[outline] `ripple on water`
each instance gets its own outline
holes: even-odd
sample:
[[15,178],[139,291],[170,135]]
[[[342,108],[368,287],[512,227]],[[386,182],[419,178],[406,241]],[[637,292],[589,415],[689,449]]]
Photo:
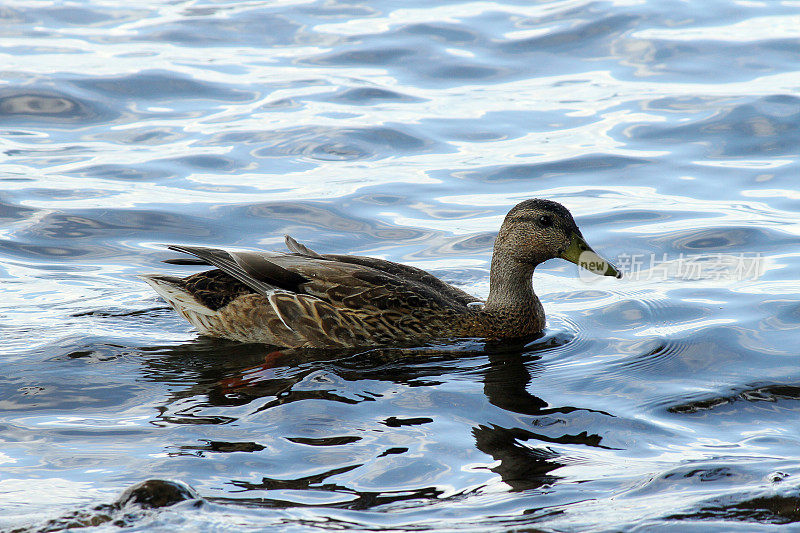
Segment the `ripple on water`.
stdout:
[[121,22],[120,17],[120,12],[111,11],[107,12],[101,9],[93,9],[88,6],[48,6],[27,8],[22,16],[26,22],[36,22],[44,27],[53,25],[58,26],[69,26],[84,27],[101,26],[110,22]]
[[685,358],[690,360],[697,355],[697,347],[693,346],[691,342],[687,342],[686,338],[680,339],[666,338],[662,339],[649,339],[634,343],[628,347],[630,351],[638,352],[615,362],[610,366],[617,375],[625,375],[640,374],[644,376],[666,376],[686,372],[688,366]]
[[371,105],[369,106],[378,105],[384,102],[396,102],[400,103],[421,102],[425,101],[425,99],[412,96],[395,91],[376,87],[354,87],[340,90],[332,95],[327,95],[322,98],[327,101],[340,102],[344,104],[362,106]]
[[[579,20],[573,24],[556,26],[538,36],[504,41],[498,45],[499,50],[508,54],[532,54],[576,52],[580,55],[594,56],[600,54],[602,50],[610,52],[613,45],[622,32],[628,30],[641,20],[641,16],[630,14],[606,14],[589,6],[587,11],[594,12],[590,20]],[[532,20],[525,24],[530,27]]]
[[259,135],[260,140],[269,142],[269,145],[253,151],[255,157],[282,157],[288,155],[303,155],[314,159],[330,161],[346,161],[383,158],[403,153],[426,153],[446,149],[442,144],[421,136],[407,127],[391,127],[387,125],[382,127],[350,128],[333,128],[321,126],[308,126],[283,129]]
[[[761,228],[748,226],[716,227],[711,226],[700,229],[684,229],[675,231],[665,232],[650,241],[657,249],[677,254],[682,253],[729,253],[733,252],[753,254],[774,252],[784,249],[788,244],[797,240],[796,236],[769,228]],[[714,262],[714,256],[710,255],[707,259]]]
[[[185,140],[191,136],[180,128],[173,126],[137,126],[120,130],[108,130],[104,129],[85,136],[85,140],[91,140],[104,141],[125,146],[135,145],[136,146],[158,146],[167,145]],[[157,162],[159,158],[139,164],[138,165],[145,165]],[[126,162],[127,165],[137,165],[135,162]]]
[[[185,16],[164,23],[152,25],[141,29],[131,40],[140,41],[150,41],[160,43],[178,43],[183,46],[196,47],[224,46],[229,47],[256,47],[285,46],[303,37],[298,35],[302,25],[285,17],[257,7],[243,10],[234,10],[229,7],[219,6],[203,6],[201,7],[186,7],[184,11]],[[314,35],[306,35],[307,40],[314,40]]]
[[[365,43],[338,51],[325,53],[302,59],[306,63],[312,65],[350,67],[363,66],[384,68],[388,66],[396,73],[415,80],[418,85],[433,84],[439,86],[459,86],[469,81],[480,82],[500,81],[515,71],[496,63],[491,63],[473,59],[467,59],[449,49],[431,45],[432,41],[420,38],[414,47],[403,45],[387,44],[386,39],[392,40],[399,39],[406,43],[414,37],[412,33],[403,34],[401,30],[395,30],[382,37],[378,43]],[[372,41],[366,35],[364,41]]]
[[598,179],[610,171],[617,172],[649,163],[646,159],[604,154],[593,154],[563,160],[529,164],[493,166],[474,171],[459,171],[455,176],[488,182],[500,182],[569,176],[573,176],[583,173],[589,173]]
[[[283,227],[287,232],[299,228],[322,229],[343,234],[345,249],[358,249],[358,243],[367,237],[372,237],[384,241],[416,240],[429,236],[433,233],[410,227],[395,226],[382,221],[367,217],[355,216],[346,209],[347,205],[318,202],[282,202],[267,202],[234,207],[223,208],[225,218],[235,218],[244,215],[251,219],[258,220],[262,232],[268,233],[270,227]],[[326,253],[338,253],[342,250],[321,250]],[[282,242],[282,233],[276,230],[276,237]]]
[[397,30],[397,34],[405,34],[417,36],[423,36],[432,40],[445,43],[452,45],[467,45],[477,43],[481,38],[479,32],[475,30],[463,25],[439,23],[417,23],[400,26]]
[[75,172],[86,177],[92,177],[116,180],[125,180],[155,182],[167,178],[174,177],[175,174],[164,168],[160,168],[154,163],[139,164],[141,165],[129,164],[105,164],[88,166]]
[[[15,233],[16,238],[21,241],[50,242],[54,243],[66,239],[119,239],[144,230],[150,233],[154,231],[163,235],[172,233],[177,236],[209,237],[211,233],[206,224],[199,218],[166,211],[131,209],[133,210],[117,209],[112,211],[106,210],[73,210],[69,212],[52,212],[36,218],[31,224]],[[76,244],[76,249],[81,246]]]
[[[660,108],[687,110],[687,106],[700,114],[700,118],[677,125],[642,125],[634,126],[628,130],[632,139],[646,141],[650,144],[661,145],[696,143],[705,147],[707,158],[735,158],[777,156],[789,156],[794,154],[800,141],[800,132],[796,126],[800,118],[800,98],[792,95],[777,94],[760,97],[746,97],[734,100],[728,99],[717,101],[715,106],[707,100],[689,100],[682,98],[673,101],[667,98],[659,99],[655,105]],[[705,118],[710,109],[715,111],[712,116]]]
[[55,124],[96,123],[110,121],[117,117],[118,113],[104,106],[95,100],[78,98],[61,90],[41,89],[32,89],[27,87],[11,88],[6,87],[0,93],[0,123],[12,121],[16,124],[48,123],[52,128]]
[[139,100],[143,99],[156,102],[190,100],[203,100],[233,102],[250,102],[256,99],[257,93],[232,86],[192,78],[169,71],[153,70],[145,70],[130,75],[111,77],[96,77],[78,78],[70,80],[72,84],[114,100],[118,107],[121,103],[120,99],[131,100]]

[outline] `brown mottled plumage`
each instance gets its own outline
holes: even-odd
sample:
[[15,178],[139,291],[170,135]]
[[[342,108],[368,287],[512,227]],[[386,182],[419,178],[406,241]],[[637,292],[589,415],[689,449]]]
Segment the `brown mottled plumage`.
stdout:
[[507,214],[495,241],[490,274],[490,293],[485,303],[418,268],[370,257],[316,253],[288,236],[285,241],[291,253],[230,251],[213,248],[173,245],[168,248],[193,255],[198,259],[168,260],[172,263],[214,265],[217,269],[182,278],[159,275],[141,276],[181,314],[205,335],[291,347],[332,347],[419,343],[438,338],[473,337],[492,339],[518,338],[539,334],[545,326],[545,312],[531,285],[535,266],[548,259],[561,257],[602,275],[621,277],[617,270],[592,251],[583,238],[570,213],[559,203],[535,198],[518,204]]

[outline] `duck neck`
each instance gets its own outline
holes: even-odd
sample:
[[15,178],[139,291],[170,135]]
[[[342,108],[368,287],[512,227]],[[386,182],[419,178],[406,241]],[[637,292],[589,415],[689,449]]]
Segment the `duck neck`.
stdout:
[[523,308],[534,308],[542,306],[533,290],[532,283],[532,276],[536,265],[520,262],[508,256],[501,251],[495,250],[492,259],[490,273],[490,291],[484,308],[488,312],[505,311],[513,309],[517,310]]

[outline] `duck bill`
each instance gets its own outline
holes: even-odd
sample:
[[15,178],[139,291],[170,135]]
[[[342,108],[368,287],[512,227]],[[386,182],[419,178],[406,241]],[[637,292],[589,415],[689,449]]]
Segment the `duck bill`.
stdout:
[[612,276],[618,278],[622,278],[622,273],[608,261],[601,257],[590,247],[579,233],[575,232],[572,236],[570,244],[562,253],[560,257],[596,274],[604,276]]

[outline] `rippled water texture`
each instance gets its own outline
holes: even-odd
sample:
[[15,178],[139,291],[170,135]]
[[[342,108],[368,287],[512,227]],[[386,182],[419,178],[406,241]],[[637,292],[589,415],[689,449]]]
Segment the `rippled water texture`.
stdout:
[[[768,530],[800,521],[800,369],[798,362],[800,248],[798,150],[800,143],[800,6],[797,2],[717,1],[520,2],[260,1],[220,3],[15,0],[0,7],[0,298],[0,529],[58,527],[115,520],[136,528],[413,531]],[[477,295],[486,296],[493,235],[509,207],[528,197],[548,197],[568,205],[594,249],[620,263],[625,280],[587,278],[561,260],[540,266],[534,281],[549,316],[545,336],[525,346],[494,346],[471,340],[425,347],[336,352],[292,351],[202,339],[135,276],[148,271],[193,272],[192,268],[164,264],[163,242],[279,249],[286,233],[320,251],[374,255],[423,267]],[[180,483],[157,505],[131,503],[129,487],[156,478]]]

